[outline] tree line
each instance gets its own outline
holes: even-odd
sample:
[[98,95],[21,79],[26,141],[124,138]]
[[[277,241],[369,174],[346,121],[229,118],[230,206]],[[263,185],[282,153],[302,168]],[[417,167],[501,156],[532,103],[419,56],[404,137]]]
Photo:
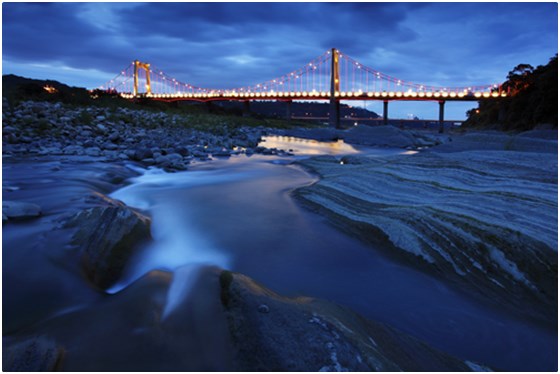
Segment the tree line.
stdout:
[[536,68],[528,64],[519,64],[507,75],[507,79],[502,85],[501,89],[508,92],[508,97],[492,100],[479,101],[478,108],[467,111],[467,120],[463,126],[469,128],[489,128],[506,131],[524,131],[532,129],[539,125],[548,125],[554,128],[558,129],[558,69],[557,54],[545,66],[541,65]]

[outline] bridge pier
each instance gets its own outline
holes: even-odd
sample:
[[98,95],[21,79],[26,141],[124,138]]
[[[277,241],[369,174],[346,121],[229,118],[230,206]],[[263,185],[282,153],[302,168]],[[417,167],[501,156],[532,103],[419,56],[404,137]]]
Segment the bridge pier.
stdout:
[[330,102],[329,113],[329,126],[337,129],[341,128],[340,121],[340,103],[338,100],[331,98]]
[[251,113],[250,108],[250,101],[248,100],[244,100],[243,103],[243,111],[242,113],[243,117],[250,117]]
[[292,115],[292,100],[288,100],[287,102],[286,100],[286,119],[287,121],[291,121]]
[[383,103],[383,125],[388,125],[388,105],[389,101],[388,100],[384,100]]
[[444,131],[444,110],[445,100],[440,100],[439,103],[439,133],[443,133]]

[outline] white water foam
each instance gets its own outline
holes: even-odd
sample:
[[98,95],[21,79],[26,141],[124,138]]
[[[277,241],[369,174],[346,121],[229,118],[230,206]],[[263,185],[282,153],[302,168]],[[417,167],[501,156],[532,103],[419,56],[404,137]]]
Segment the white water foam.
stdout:
[[153,242],[148,246],[136,257],[131,260],[122,279],[106,291],[111,294],[118,292],[148,272],[155,269],[173,271],[178,268],[187,265],[196,265],[201,266],[212,265],[228,269],[230,258],[203,233],[194,228],[195,217],[190,214],[187,202],[175,199],[171,196],[173,192],[209,184],[223,183],[251,178],[257,174],[249,171],[224,172],[223,170],[193,171],[174,173],[167,173],[158,169],[149,169],[142,175],[132,179],[133,184],[113,192],[111,197],[122,201],[129,206],[148,211],[152,218],[151,231]]

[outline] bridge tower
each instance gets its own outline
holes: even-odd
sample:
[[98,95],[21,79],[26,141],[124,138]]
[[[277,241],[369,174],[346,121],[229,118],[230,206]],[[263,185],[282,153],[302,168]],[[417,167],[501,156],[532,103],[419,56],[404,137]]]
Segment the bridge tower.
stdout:
[[150,64],[141,62],[135,59],[134,64],[134,91],[133,93],[135,98],[138,94],[139,69],[143,69],[145,70],[146,78],[146,93],[151,94],[150,70]]
[[331,75],[330,96],[329,119],[329,124],[331,127],[340,128],[340,103],[335,94],[340,91],[339,59],[339,54],[337,49],[333,48],[331,50]]

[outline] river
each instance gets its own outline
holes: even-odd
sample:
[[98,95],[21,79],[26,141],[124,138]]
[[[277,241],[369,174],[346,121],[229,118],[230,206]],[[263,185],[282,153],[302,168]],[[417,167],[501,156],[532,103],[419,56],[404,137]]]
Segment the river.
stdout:
[[[366,317],[389,324],[453,355],[512,371],[555,371],[557,360],[557,337],[555,333],[516,319],[469,299],[446,285],[444,281],[395,262],[376,249],[338,231],[321,217],[300,207],[290,196],[291,190],[314,182],[316,178],[292,163],[299,158],[320,154],[339,155],[364,152],[381,157],[398,154],[405,158],[407,151],[391,149],[356,149],[344,143],[323,143],[286,138],[269,138],[266,145],[292,150],[295,156],[287,157],[254,155],[250,157],[243,155],[190,165],[189,171],[169,173],[156,169],[142,169],[133,165],[111,166],[109,172],[129,180],[117,190],[109,184],[94,182],[110,168],[105,163],[64,160],[14,162],[3,160],[4,196],[38,203],[47,212],[42,219],[3,226],[3,323],[5,334],[23,327],[30,323],[85,305],[95,305],[99,296],[90,290],[65,259],[64,230],[54,235],[51,230],[62,215],[89,204],[81,196],[95,190],[105,193],[151,215],[153,242],[140,250],[130,262],[123,277],[108,293],[118,292],[151,269],[173,270],[187,264],[210,264],[245,274],[278,293],[288,296],[304,295],[326,299],[350,307]],[[39,308],[29,313],[30,298]]]

